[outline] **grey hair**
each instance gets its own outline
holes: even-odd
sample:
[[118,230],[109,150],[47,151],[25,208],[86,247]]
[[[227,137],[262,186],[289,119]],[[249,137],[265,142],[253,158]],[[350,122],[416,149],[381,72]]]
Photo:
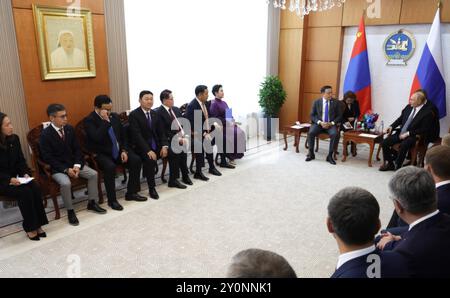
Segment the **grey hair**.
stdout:
[[394,174],[389,183],[389,189],[394,197],[406,211],[415,215],[419,215],[436,210],[437,206],[436,189],[435,183],[432,177],[425,169],[411,166],[400,169]]
[[227,278],[297,278],[296,274],[285,258],[273,252],[259,249],[249,249],[240,252],[234,256],[228,269]]
[[450,147],[450,134],[448,134],[446,135],[442,138],[442,145]]

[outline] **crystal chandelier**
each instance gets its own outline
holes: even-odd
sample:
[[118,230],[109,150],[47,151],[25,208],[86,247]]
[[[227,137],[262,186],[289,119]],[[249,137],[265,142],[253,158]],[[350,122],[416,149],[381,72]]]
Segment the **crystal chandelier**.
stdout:
[[[346,0],[290,0],[289,11],[294,12],[303,19],[305,15],[307,15],[311,12],[319,11],[319,12],[333,8],[335,6],[340,7]],[[284,10],[286,9],[287,0],[267,0],[267,4],[270,4],[272,1],[274,7]]]

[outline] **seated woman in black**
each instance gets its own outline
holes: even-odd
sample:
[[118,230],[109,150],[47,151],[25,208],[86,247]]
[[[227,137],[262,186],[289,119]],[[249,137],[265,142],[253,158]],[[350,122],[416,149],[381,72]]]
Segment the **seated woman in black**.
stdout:
[[[344,94],[344,97],[343,102],[345,103],[345,107],[343,115],[343,123],[347,123],[351,125],[353,128],[355,121],[357,121],[360,115],[360,109],[359,104],[357,100],[356,94],[351,91],[349,91]],[[343,129],[344,131],[351,130],[344,127]]]
[[[344,107],[343,116],[343,124],[341,127],[344,132],[348,131],[353,129],[355,122],[359,120],[360,114],[360,109],[355,92],[349,91],[344,94],[343,102],[343,109]],[[351,151],[353,156],[356,156],[357,152],[355,143],[351,142]]]
[[19,208],[23,218],[23,227],[30,240],[37,241],[42,237],[46,237],[46,233],[42,230],[42,226],[48,224],[48,222],[43,204],[41,191],[38,185],[33,181],[27,184],[21,185],[18,177],[29,178],[31,173],[23,154],[18,136],[13,134],[13,127],[9,118],[4,114],[0,112],[0,122],[1,126],[0,137],[0,195],[17,199]]

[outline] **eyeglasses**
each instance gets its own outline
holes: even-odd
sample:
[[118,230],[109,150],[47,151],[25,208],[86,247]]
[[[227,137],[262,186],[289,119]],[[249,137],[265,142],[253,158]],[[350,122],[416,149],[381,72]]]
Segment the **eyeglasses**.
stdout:
[[57,116],[53,116],[56,118],[66,119],[68,116],[67,114],[63,114],[65,115]]

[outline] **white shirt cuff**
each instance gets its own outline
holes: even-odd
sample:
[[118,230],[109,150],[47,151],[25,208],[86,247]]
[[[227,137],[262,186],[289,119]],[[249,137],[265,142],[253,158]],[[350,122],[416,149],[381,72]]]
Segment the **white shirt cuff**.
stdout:
[[74,167],[75,169],[77,167],[81,169],[81,165],[79,164],[75,164]]

